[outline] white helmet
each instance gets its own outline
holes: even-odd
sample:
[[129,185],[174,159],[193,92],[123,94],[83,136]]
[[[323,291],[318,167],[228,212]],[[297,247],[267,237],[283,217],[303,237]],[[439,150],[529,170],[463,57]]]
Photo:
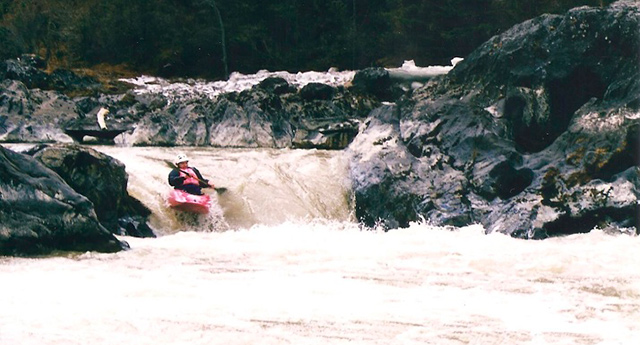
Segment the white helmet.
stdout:
[[177,155],[175,163],[178,164],[182,162],[186,162],[189,161],[189,160],[186,154],[182,153],[181,153]]

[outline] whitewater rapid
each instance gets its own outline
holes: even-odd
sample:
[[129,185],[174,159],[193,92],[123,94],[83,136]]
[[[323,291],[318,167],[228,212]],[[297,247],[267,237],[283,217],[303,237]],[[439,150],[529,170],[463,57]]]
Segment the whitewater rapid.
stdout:
[[414,224],[408,229],[387,232],[363,231],[348,221],[287,222],[273,226],[261,225],[246,229],[206,233],[187,231],[151,239],[125,238],[133,249],[115,254],[90,253],[38,259],[0,258],[0,279],[2,283],[0,298],[0,343],[4,345],[145,344],[319,344],[574,344],[631,345],[640,340],[640,266],[638,237],[612,236],[599,231],[542,241],[522,241],[498,234],[486,235],[479,226],[456,229],[434,228],[424,224]]
[[[517,240],[498,233],[487,235],[478,224],[462,228],[432,227],[426,222],[412,223],[410,228],[387,231],[363,228],[355,222],[347,162],[339,151],[299,150],[188,148],[153,148],[93,147],[124,162],[129,176],[128,192],[152,210],[150,224],[159,237],[146,239],[121,237],[132,249],[115,254],[67,253],[41,258],[0,257],[0,345],[160,345],[266,344],[325,345],[355,344],[530,345],[628,345],[640,342],[640,237],[606,233],[597,229],[589,233],[536,241]],[[180,152],[188,153],[193,164],[218,187],[228,188],[227,194],[213,194],[216,203],[209,216],[186,217],[166,207],[168,162]],[[311,81],[343,84],[354,75],[331,70],[326,73],[235,75],[226,83],[191,82],[173,83],[145,76],[129,82],[139,85],[138,93],[155,92],[166,94],[172,102],[191,97],[214,97],[220,93],[250,87],[268,76],[283,77],[296,85]],[[420,69],[409,63],[389,72],[397,76],[445,73],[452,67]]]
[[[66,345],[227,344],[453,344],[558,344],[631,345],[640,339],[640,236],[613,235],[600,231],[540,241],[517,240],[501,234],[486,235],[481,225],[458,228],[435,228],[423,222],[387,232],[360,227],[354,220],[346,165],[341,152],[305,150],[254,150],[199,148],[139,148],[95,147],[125,163],[129,177],[129,192],[153,211],[152,225],[160,237],[146,239],[122,237],[132,248],[116,254],[72,253],[43,258],[0,258],[0,345]],[[179,152],[186,152],[197,167],[217,185],[229,188],[229,194],[217,197],[219,207],[212,217],[183,220],[165,206],[167,164]]]
[[[195,98],[207,98],[214,99],[221,94],[233,92],[240,92],[251,88],[267,78],[281,78],[297,88],[301,88],[310,83],[320,83],[333,86],[344,86],[352,81],[357,71],[342,71],[332,67],[329,70],[320,72],[316,71],[309,71],[293,73],[285,71],[274,71],[262,70],[250,75],[235,72],[231,73],[228,79],[223,81],[212,81],[193,79],[189,79],[181,81],[169,80],[153,76],[141,76],[134,78],[127,78],[120,80],[135,86],[135,92],[139,94],[161,94],[165,96],[170,104]],[[456,57],[451,60],[451,66],[429,66],[425,67],[417,66],[413,60],[406,60],[399,68],[386,68],[391,77],[397,80],[406,79],[410,80],[419,79],[425,80],[435,76],[448,73],[455,65],[464,59]],[[419,87],[423,83],[417,82],[412,87]]]
[[[285,221],[323,219],[346,221],[354,220],[351,187],[347,175],[347,162],[341,152],[318,150],[236,149],[201,148],[191,147],[157,148],[98,146],[94,148],[117,159],[125,164],[129,179],[128,192],[152,211],[150,223],[155,232],[161,235],[187,230],[194,231],[223,231],[229,229],[247,228],[256,225],[276,225]],[[198,168],[200,172],[216,186],[226,188],[227,192],[218,195],[211,189],[204,189],[215,201],[209,216],[190,216],[168,208],[166,202],[167,195],[171,189],[167,181],[171,163],[179,153],[186,153],[190,159],[189,164]]]

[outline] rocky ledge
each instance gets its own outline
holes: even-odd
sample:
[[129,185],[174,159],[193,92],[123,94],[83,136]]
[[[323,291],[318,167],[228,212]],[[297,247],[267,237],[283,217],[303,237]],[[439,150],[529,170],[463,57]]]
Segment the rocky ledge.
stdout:
[[488,232],[497,231],[524,238],[536,238],[591,231],[595,226],[636,233],[639,224],[640,106],[640,3],[620,0],[607,8],[577,8],[564,15],[545,15],[523,23],[486,42],[446,75],[430,82],[396,104],[376,109],[362,127],[359,134],[349,148],[358,219],[370,225],[381,223],[391,228],[407,226],[409,222],[424,219],[439,225],[464,225],[481,222]]

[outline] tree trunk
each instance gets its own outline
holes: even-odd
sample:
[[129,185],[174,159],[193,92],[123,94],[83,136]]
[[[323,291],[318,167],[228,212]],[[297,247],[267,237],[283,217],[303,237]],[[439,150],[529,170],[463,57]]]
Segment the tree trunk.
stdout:
[[224,25],[221,14],[216,4],[215,0],[210,0],[210,3],[213,8],[219,23],[221,35],[221,39],[222,61],[224,69],[224,77],[225,81],[229,77],[227,57],[226,42]]

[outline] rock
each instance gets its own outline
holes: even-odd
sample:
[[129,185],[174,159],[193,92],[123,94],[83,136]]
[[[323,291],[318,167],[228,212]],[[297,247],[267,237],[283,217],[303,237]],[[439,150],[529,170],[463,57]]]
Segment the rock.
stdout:
[[[147,237],[155,237],[146,222],[151,212],[143,204],[128,194],[127,189],[128,175],[123,164],[116,159],[89,148],[76,145],[37,146],[28,153],[62,177],[75,191],[87,197],[93,204],[98,219],[105,228],[114,234]],[[137,225],[143,224],[139,230]]]
[[464,225],[481,222],[489,232],[501,232],[524,238],[538,238],[590,231],[593,227],[637,230],[640,214],[638,206],[639,180],[640,73],[637,62],[640,45],[637,29],[640,25],[640,5],[636,2],[620,1],[605,9],[582,7],[570,11],[564,16],[545,15],[518,25],[485,43],[456,66],[448,75],[433,79],[395,107],[382,107],[372,113],[349,149],[356,196],[356,211],[359,219],[369,225],[383,224],[405,226],[410,222],[425,219],[437,225]]
[[[380,101],[373,96],[358,93],[353,90],[311,82],[300,89],[288,84],[284,78],[267,78],[249,90],[223,95],[214,100],[207,97],[195,97],[177,103],[160,94],[148,94],[138,95],[130,91],[117,95],[99,93],[102,87],[91,78],[81,77],[68,70],[57,70],[50,74],[38,69],[34,59],[6,60],[0,68],[7,78],[0,87],[0,142],[69,143],[115,144],[127,146],[208,146],[231,147],[264,147],[279,148],[296,147],[330,149],[344,149],[355,136],[358,119],[365,117]],[[100,127],[94,115],[102,108],[109,109],[104,126]],[[82,95],[71,98],[65,94]]]
[[[85,97],[71,98],[65,94],[84,93],[94,93],[101,88],[100,84],[92,78],[79,76],[68,70],[57,70],[50,74],[39,69],[40,63],[36,56],[30,59],[8,60],[0,65],[0,72],[4,72],[4,79],[0,85],[0,142],[66,143],[83,141],[85,136],[91,136],[101,143],[112,144],[115,137],[126,131],[132,130],[132,123],[139,120],[140,113],[146,111],[128,103],[128,93],[123,95],[102,95],[98,97]],[[101,132],[95,120],[95,113],[102,107],[113,108],[108,121],[109,130]],[[94,117],[89,119],[92,112]],[[131,110],[125,108],[132,106]]]
[[5,79],[10,79],[22,82],[29,89],[37,88],[42,89],[48,89],[50,81],[47,73],[37,68],[37,64],[32,62],[34,60],[27,60],[25,63],[20,60],[10,59],[4,62],[0,68],[2,70]]
[[272,93],[277,95],[281,95],[289,93],[293,93],[296,92],[295,87],[291,86],[284,78],[278,77],[269,77],[266,78],[258,84],[258,87],[262,89],[268,93]]
[[[383,225],[389,228],[408,226],[411,221],[426,220],[434,224],[461,226],[480,222],[490,232],[501,232],[524,238],[536,238],[588,231],[594,227],[623,229],[638,226],[640,217],[638,207],[640,75],[638,62],[640,3],[632,1],[619,1],[606,8],[577,7],[564,15],[544,15],[517,25],[483,44],[445,75],[417,75],[372,68],[357,72],[350,88],[313,84],[298,89],[281,78],[268,78],[250,90],[210,97],[193,97],[177,102],[175,97],[156,94],[95,95],[71,98],[60,93],[31,88],[51,81],[53,75],[43,75],[31,64],[9,59],[0,67],[0,71],[14,80],[4,80],[0,92],[0,141],[23,142],[66,142],[82,140],[86,135],[102,137],[124,146],[196,146],[342,149],[346,147],[355,195],[356,217],[366,225]],[[121,132],[106,132],[97,125],[94,114],[104,106],[112,110],[105,120],[107,129]],[[64,80],[90,87],[72,76]]]
[[55,69],[49,76],[49,82],[48,89],[56,90],[64,93],[68,93],[74,91],[80,91],[87,92],[91,90],[98,90],[102,87],[96,79],[91,77],[80,76],[69,70],[63,69]]
[[354,120],[348,120],[341,123],[332,122],[324,124],[317,122],[313,125],[308,123],[304,128],[298,128],[292,142],[292,147],[307,149],[311,148],[333,150],[338,150],[343,149],[349,145],[358,133],[358,128],[359,122]]
[[332,99],[332,98],[335,93],[335,89],[331,86],[319,83],[309,83],[303,87],[300,91],[300,95],[304,101],[308,101],[319,100],[323,100],[327,101]]
[[22,256],[47,255],[57,251],[83,251],[116,252],[126,248],[126,243],[119,241],[99,223],[90,200],[74,191],[55,173],[31,157],[0,147],[0,219],[0,255],[13,255]]
[[46,69],[46,63],[45,59],[38,55],[34,54],[21,54],[18,58],[17,60],[21,63],[27,66],[42,70]]
[[394,94],[393,85],[388,71],[383,68],[367,68],[363,70],[357,71],[352,82],[352,87],[358,92],[373,95],[382,101],[392,101],[396,98]]
[[281,148],[296,147],[330,149],[343,149],[350,143],[356,133],[355,129],[359,119],[367,115],[379,102],[370,96],[357,95],[346,89],[311,83],[298,91],[281,78],[268,78],[251,89],[242,92],[224,94],[213,100],[206,98],[194,99],[157,108],[146,113],[144,117],[135,124],[135,129],[121,135],[123,145],[138,145],[244,147],[262,147]]
[[43,58],[33,54],[23,54],[20,58],[7,60],[0,65],[0,72],[5,77],[2,79],[10,79],[22,82],[26,87],[30,89],[55,90],[64,93],[68,93],[80,90],[87,92],[91,90],[98,90],[102,87],[98,81],[92,77],[80,76],[72,71],[64,69],[57,69],[49,74],[43,70],[47,67]]
[[63,132],[64,124],[71,119],[78,116],[74,102],[66,96],[54,91],[44,91],[37,89],[29,89],[22,82],[6,79],[0,85],[0,122],[0,141],[5,142],[71,142],[72,138]]

